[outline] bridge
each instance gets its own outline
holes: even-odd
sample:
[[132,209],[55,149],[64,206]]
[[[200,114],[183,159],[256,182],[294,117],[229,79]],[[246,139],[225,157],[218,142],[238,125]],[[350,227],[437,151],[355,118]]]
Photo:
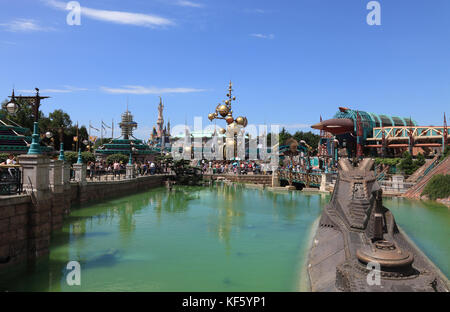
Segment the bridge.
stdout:
[[315,170],[310,172],[302,171],[298,171],[287,169],[278,169],[279,178],[280,182],[285,182],[279,184],[293,185],[295,184],[302,185],[305,187],[311,187],[320,188],[322,179],[322,172]]

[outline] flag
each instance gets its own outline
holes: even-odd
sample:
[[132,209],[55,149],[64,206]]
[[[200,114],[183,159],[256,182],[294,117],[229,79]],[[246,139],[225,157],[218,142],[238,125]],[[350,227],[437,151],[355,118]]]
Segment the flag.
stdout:
[[106,124],[102,121],[102,126],[104,130],[106,128],[104,127],[111,129],[111,127]]
[[96,128],[91,125],[89,125],[90,128],[96,130],[96,131],[100,131],[100,130]]

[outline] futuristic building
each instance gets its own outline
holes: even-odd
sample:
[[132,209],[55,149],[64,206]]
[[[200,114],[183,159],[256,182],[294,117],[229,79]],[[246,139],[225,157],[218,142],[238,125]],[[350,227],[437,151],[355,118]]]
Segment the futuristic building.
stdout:
[[398,117],[371,113],[339,107],[339,111],[335,114],[334,118],[322,121],[312,126],[312,128],[333,134],[339,143],[339,147],[347,148],[348,154],[356,154],[360,156],[364,154],[379,155],[399,155],[405,151],[409,151],[413,154],[423,153],[426,154],[442,151],[448,144],[449,134],[444,114],[444,126],[420,126],[413,120],[409,117]]
[[[31,143],[32,137],[31,139],[30,129],[22,127],[21,126],[6,118],[5,114],[0,109],[0,153],[12,154],[16,155],[21,154],[26,154],[28,151]],[[42,153],[50,153],[55,151],[51,146],[45,146],[41,145],[40,147]]]
[[119,125],[121,129],[121,137],[115,139],[113,138],[111,143],[103,144],[94,153],[102,158],[106,158],[108,156],[112,154],[118,154],[131,155],[132,160],[141,162],[154,159],[156,152],[141,140],[134,137],[133,134],[134,129],[136,129],[138,125],[133,119],[133,115],[129,112],[128,107],[126,112],[122,114],[121,121]]

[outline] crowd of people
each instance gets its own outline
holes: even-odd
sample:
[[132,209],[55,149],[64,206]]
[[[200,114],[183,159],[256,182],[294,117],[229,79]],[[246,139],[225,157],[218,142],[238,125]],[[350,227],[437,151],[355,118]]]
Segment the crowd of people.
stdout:
[[270,164],[265,163],[261,163],[254,161],[247,161],[249,160],[242,161],[234,160],[210,161],[202,160],[199,165],[201,168],[204,174],[267,174],[272,174],[272,168]]
[[[116,161],[110,164],[105,161],[99,161],[95,162],[91,161],[87,164],[88,177],[92,180],[94,177],[104,175],[112,175],[115,177],[125,173],[126,168],[126,164],[122,162]],[[164,163],[160,165],[152,161],[147,161],[139,162],[135,161],[133,164],[135,170],[135,174],[141,176],[149,175],[153,175],[159,173],[167,173],[169,169]]]

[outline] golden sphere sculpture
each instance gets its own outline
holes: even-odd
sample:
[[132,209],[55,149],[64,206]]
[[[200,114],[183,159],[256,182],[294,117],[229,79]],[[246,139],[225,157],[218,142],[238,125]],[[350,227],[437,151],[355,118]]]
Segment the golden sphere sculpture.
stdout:
[[229,110],[227,106],[228,105],[220,105],[218,108],[218,110],[219,114],[223,117],[227,116],[229,112]]
[[244,117],[240,116],[235,119],[237,120],[235,120],[238,125],[243,126],[244,126],[245,121]]
[[223,135],[224,134],[226,133],[226,129],[222,128],[219,130],[219,133]]
[[233,117],[231,114],[229,114],[225,117],[225,122],[226,120],[227,124],[230,124],[234,122],[234,118]]
[[208,118],[211,122],[215,117],[215,115],[213,113],[209,113],[211,114],[208,114]]

